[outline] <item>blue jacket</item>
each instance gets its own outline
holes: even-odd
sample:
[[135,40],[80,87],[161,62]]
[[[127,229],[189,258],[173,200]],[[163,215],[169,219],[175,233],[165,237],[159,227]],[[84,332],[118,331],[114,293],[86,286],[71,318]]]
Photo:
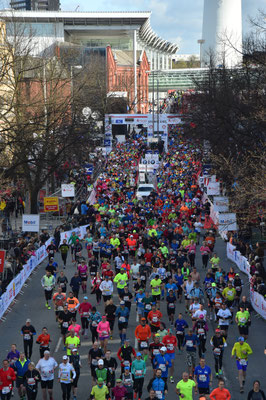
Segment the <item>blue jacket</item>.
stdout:
[[82,215],[86,215],[88,210],[88,206],[85,204],[81,204],[81,213]]
[[[153,361],[154,367],[156,368],[160,368],[162,371],[162,378],[164,378],[168,377],[168,368],[172,366],[171,360],[169,355],[167,354],[166,353],[163,357],[160,353],[159,355],[156,355]],[[166,365],[167,361],[169,363]]]
[[120,317],[124,317],[126,320],[127,323],[129,316],[129,309],[126,307],[125,306],[123,310],[121,307],[118,307],[116,311],[115,315],[120,318]]
[[17,377],[23,377],[26,372],[27,372],[29,363],[30,363],[30,360],[26,360],[24,364],[23,363],[23,367],[20,360],[17,360],[14,364],[14,368],[17,373]]
[[166,389],[167,391],[167,386],[165,381],[161,378],[157,378],[157,377],[153,379],[154,380],[150,382],[148,386],[148,390],[151,390],[151,388],[156,392],[161,392],[162,394],[162,396],[163,400],[165,396],[164,393]]
[[188,326],[187,322],[183,319],[179,320],[178,318],[175,322],[175,327],[177,332],[184,332],[184,329],[188,327]]

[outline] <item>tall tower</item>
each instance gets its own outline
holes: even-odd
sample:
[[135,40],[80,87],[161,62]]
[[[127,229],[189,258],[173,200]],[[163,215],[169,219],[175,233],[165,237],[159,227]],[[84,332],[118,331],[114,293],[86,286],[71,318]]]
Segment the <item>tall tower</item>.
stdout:
[[234,67],[241,63],[242,59],[242,0],[204,0],[202,39],[198,41],[201,47],[201,67],[209,65],[210,61],[210,54],[212,54],[215,65],[218,66],[224,62],[228,68]]

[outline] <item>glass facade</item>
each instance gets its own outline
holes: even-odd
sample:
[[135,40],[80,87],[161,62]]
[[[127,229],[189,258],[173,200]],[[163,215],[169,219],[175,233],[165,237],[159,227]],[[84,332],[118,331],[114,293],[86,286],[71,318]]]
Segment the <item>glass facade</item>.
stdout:
[[133,42],[132,33],[128,32],[118,31],[94,30],[90,30],[86,32],[82,31],[75,30],[71,31],[66,29],[65,37],[65,41],[68,42],[87,47],[105,47],[109,45],[114,49],[125,50],[133,50]]

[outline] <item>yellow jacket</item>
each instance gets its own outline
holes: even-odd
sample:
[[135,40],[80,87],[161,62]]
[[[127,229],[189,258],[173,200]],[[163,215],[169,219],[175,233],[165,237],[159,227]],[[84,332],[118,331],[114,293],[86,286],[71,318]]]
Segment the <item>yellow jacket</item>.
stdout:
[[[249,354],[250,356],[253,352],[251,348],[248,343],[244,342],[242,346],[240,343],[241,342],[236,342],[233,347],[232,351],[232,355],[237,355],[235,356],[239,359],[247,359]],[[246,354],[244,353],[243,352],[243,351],[247,353]]]

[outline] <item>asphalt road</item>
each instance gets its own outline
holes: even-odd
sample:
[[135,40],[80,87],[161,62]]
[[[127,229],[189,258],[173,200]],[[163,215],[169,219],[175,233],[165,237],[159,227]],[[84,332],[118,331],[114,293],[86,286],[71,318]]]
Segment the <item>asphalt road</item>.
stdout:
[[[55,321],[54,312],[46,309],[43,291],[40,282],[47,263],[43,262],[34,272],[27,284],[23,289],[23,294],[18,296],[17,302],[7,316],[5,322],[1,322],[0,329],[1,334],[0,349],[1,358],[4,359],[12,343],[16,343],[19,350],[23,351],[23,344],[20,330],[26,319],[30,318],[39,335],[43,326],[47,327],[52,339],[51,352],[59,364],[64,354],[63,346],[60,340],[60,331]],[[231,349],[238,336],[238,331],[236,325],[231,325],[229,329],[228,346],[225,351],[224,358],[224,377],[226,381],[226,386],[230,391],[234,400],[247,399],[247,393],[252,388],[252,383],[256,378],[261,381],[262,389],[266,390],[265,372],[266,360],[264,353],[266,326],[265,322],[253,313],[250,334],[248,342],[253,350],[253,354],[249,359],[248,371],[244,394],[240,395],[235,360],[231,360]],[[80,351],[82,363],[81,377],[79,381],[78,394],[78,399],[87,399],[90,393],[92,382],[87,362],[87,355],[91,345],[91,341],[82,339]],[[167,399],[176,398],[175,389],[176,384],[181,378],[182,372],[186,370],[185,353],[181,355],[176,355],[174,376],[175,384],[170,384]],[[227,272],[232,264],[226,259],[225,243],[218,238],[215,249],[221,260],[222,266]],[[215,324],[210,322],[207,343],[206,363],[210,366],[214,374],[214,360],[210,349],[209,340],[215,330]],[[135,343],[134,336],[134,330],[136,326],[136,307],[132,306],[127,335],[133,344]],[[113,340],[108,345],[115,356],[120,344],[118,329],[116,323]],[[69,254],[66,274],[69,279],[74,275],[74,268]],[[149,363],[145,380],[143,398],[147,395],[146,387],[152,375],[152,370]],[[62,399],[60,385],[55,381],[54,390],[54,399]],[[199,251],[197,249],[196,264],[203,280],[205,274],[201,269],[201,261]],[[37,362],[39,354],[39,346],[34,343],[32,361]],[[241,277],[245,283],[243,294],[248,294],[248,284],[246,276],[241,274]],[[161,307],[164,322],[168,323],[165,302]],[[176,313],[185,311],[184,303],[177,304]],[[92,304],[96,303],[95,296],[89,294],[89,299]],[[99,304],[98,310],[103,313],[103,304]],[[62,266],[61,260],[57,254],[56,261]],[[114,298],[115,304],[119,303],[116,292]],[[39,390],[38,399],[42,398]],[[216,378],[213,383],[216,388]],[[16,392],[14,398],[19,398]],[[187,322],[191,324],[187,316]]]

